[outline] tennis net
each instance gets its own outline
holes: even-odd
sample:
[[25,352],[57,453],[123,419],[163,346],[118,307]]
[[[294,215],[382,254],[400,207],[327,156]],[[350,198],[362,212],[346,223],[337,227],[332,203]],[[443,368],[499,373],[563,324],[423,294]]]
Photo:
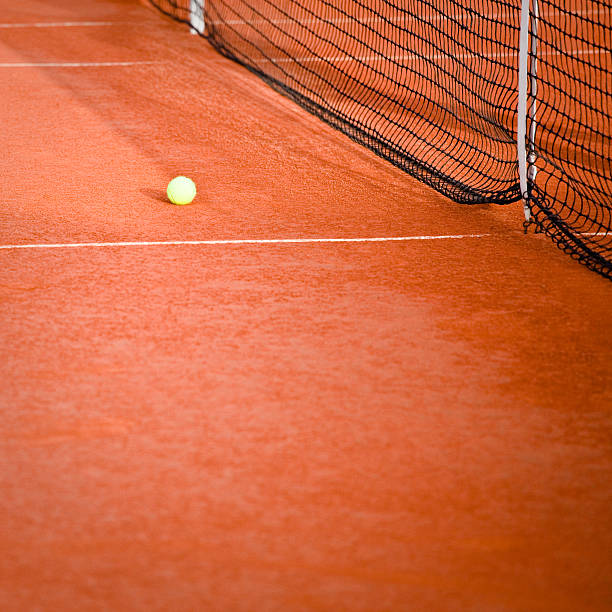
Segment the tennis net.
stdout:
[[562,249],[608,278],[612,278],[612,11],[609,0],[538,0],[531,11],[531,36],[529,77],[531,81],[528,144],[531,151],[528,203],[537,227],[551,237]]
[[[588,8],[572,9],[560,0],[335,0],[151,0],[161,11],[189,24],[223,54],[239,62],[280,91],[342,132],[459,203],[509,203],[525,198],[527,218],[569,252],[605,276],[612,277],[610,96],[611,71],[610,10],[606,0],[580,0]],[[522,56],[526,71],[520,70]],[[521,162],[521,142],[525,159]]]

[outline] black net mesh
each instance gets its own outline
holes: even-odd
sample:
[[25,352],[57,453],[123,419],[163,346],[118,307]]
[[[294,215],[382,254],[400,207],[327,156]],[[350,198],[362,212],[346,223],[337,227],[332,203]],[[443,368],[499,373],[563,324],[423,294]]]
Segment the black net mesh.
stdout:
[[530,77],[534,78],[537,88],[534,98],[532,125],[534,156],[532,172],[536,171],[532,184],[530,206],[538,225],[563,249],[592,268],[608,277],[612,277],[612,50],[612,9],[609,1],[575,0],[570,2],[538,0],[537,33],[534,37],[535,51],[531,58]]
[[[205,0],[151,0],[160,10],[195,27],[222,53],[246,66],[280,91],[349,136],[456,201],[467,203],[507,203],[520,199],[517,147],[518,63],[521,2],[517,0]],[[561,246],[604,275],[611,277],[610,68],[610,8],[602,0],[581,0],[582,9],[560,8],[564,1],[540,1],[534,52],[530,61],[531,87],[537,85],[536,106],[528,104],[531,116],[529,149],[534,153],[529,192],[534,221]]]

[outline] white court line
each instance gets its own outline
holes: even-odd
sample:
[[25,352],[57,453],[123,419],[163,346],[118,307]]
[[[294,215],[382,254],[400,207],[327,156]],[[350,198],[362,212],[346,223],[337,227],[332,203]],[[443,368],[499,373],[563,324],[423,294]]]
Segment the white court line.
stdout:
[[118,22],[86,22],[58,22],[10,23],[0,23],[0,29],[25,28],[45,28],[68,27],[91,27],[110,26],[119,25]]
[[122,62],[42,62],[20,63],[0,63],[0,68],[40,67],[44,68],[53,67],[63,68],[80,67],[101,67],[124,66],[149,65],[159,64],[164,63],[159,61],[126,61]]
[[[313,24],[339,25],[347,23],[361,25],[381,23],[388,24],[409,23],[415,20],[428,22],[445,21],[451,21],[460,22],[485,18],[490,21],[500,20],[509,16],[505,13],[497,13],[482,15],[473,10],[447,15],[442,14],[433,16],[425,15],[415,16],[410,14],[384,18],[380,17],[373,17],[365,18],[358,16],[354,16],[335,18],[327,18],[322,16],[314,19],[299,19],[298,17],[268,20],[264,19],[246,20],[238,19],[209,21],[213,25],[246,25],[250,26],[261,25],[274,25],[295,24],[301,26]],[[542,18],[550,19],[556,16],[563,17],[573,16],[584,17],[598,15],[604,12],[597,9],[585,10],[541,14]]]
[[56,249],[97,247],[126,247],[159,246],[242,245],[293,244],[342,243],[404,242],[411,241],[446,240],[490,237],[492,234],[467,234],[465,235],[434,235],[391,237],[352,238],[299,238],[277,239],[244,239],[210,240],[162,241],[124,242],[102,242],[78,243],[4,245],[0,245],[0,250],[35,249]]
[[[254,64],[263,64],[270,63],[274,64],[293,63],[297,62],[306,63],[332,62],[336,63],[349,62],[359,62],[370,63],[407,60],[414,63],[425,60],[433,61],[446,60],[467,60],[472,59],[479,60],[483,58],[496,59],[516,56],[518,52],[507,53],[500,53],[480,55],[472,54],[460,54],[456,55],[446,54],[427,55],[409,54],[386,56],[381,55],[373,56],[337,56],[285,58],[267,58],[255,61]],[[149,65],[165,63],[161,61],[124,61],[122,62],[34,62],[12,63],[0,63],[0,68],[38,67],[44,68],[51,67],[65,68],[78,67],[103,67]],[[595,55],[608,52],[604,50],[577,50],[568,52],[568,55]],[[544,53],[541,57],[547,57],[553,55],[559,55],[559,53]]]
[[[319,19],[273,19],[269,21],[261,20],[220,20],[210,21],[214,25],[255,25],[269,23],[276,25],[291,23],[298,23],[302,25],[317,23],[337,24],[356,23],[364,25],[371,23],[403,23],[412,21],[416,17],[409,15],[386,18],[377,17],[363,18],[358,16],[345,18],[327,19],[323,17]],[[0,23],[0,29],[25,28],[50,28],[73,27],[104,27],[134,23],[133,22],[77,21],[66,21],[63,22],[4,23]],[[464,14],[443,15],[420,17],[419,20],[432,21],[444,21],[448,20],[461,21],[475,18],[475,12]],[[603,11],[595,10],[571,11],[569,15],[584,16],[597,15]],[[508,16],[502,13],[483,16],[490,20],[499,19]],[[478,14],[478,18],[483,17]]]
[[[476,53],[454,54],[449,51],[448,53],[431,55],[407,54],[387,56],[383,55],[351,56],[346,55],[326,56],[321,57],[311,56],[280,58],[267,58],[255,61],[256,64],[270,63],[274,64],[293,63],[312,63],[327,62],[331,63],[354,62],[369,63],[406,60],[412,63],[420,62],[424,60],[432,61],[449,60],[465,60],[498,59],[518,56],[518,51],[514,51],[503,53],[475,54]],[[591,50],[571,50],[566,53],[571,56],[590,55],[598,55],[609,51],[597,49]],[[540,57],[559,56],[561,52],[548,52],[540,54]]]

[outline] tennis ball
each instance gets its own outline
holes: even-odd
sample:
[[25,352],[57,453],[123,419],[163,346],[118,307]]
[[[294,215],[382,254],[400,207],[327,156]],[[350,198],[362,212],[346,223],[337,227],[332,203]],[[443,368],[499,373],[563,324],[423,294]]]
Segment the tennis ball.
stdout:
[[196,195],[196,185],[192,180],[184,176],[177,176],[170,181],[167,188],[167,196],[171,203],[178,205],[184,205],[192,202]]

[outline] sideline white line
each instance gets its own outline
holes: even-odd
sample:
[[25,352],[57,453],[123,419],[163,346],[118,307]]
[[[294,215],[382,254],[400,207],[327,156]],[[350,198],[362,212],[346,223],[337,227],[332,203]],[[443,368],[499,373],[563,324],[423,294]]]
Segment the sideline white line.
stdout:
[[40,67],[44,68],[51,67],[65,68],[78,67],[99,67],[122,66],[149,65],[164,63],[159,61],[126,61],[124,62],[58,62],[6,63],[0,63],[0,68]]
[[44,28],[67,27],[88,27],[111,26],[118,25],[118,22],[86,22],[45,22],[23,23],[0,23],[0,29],[25,28]]
[[352,238],[300,238],[278,239],[240,239],[218,240],[164,241],[124,242],[103,242],[79,243],[4,245],[0,245],[0,250],[33,249],[52,249],[98,247],[126,247],[159,246],[210,245],[241,245],[256,244],[260,245],[273,244],[303,244],[326,243],[349,243],[394,242],[479,238],[491,236],[491,234],[469,234],[465,235],[448,235],[392,237]]

